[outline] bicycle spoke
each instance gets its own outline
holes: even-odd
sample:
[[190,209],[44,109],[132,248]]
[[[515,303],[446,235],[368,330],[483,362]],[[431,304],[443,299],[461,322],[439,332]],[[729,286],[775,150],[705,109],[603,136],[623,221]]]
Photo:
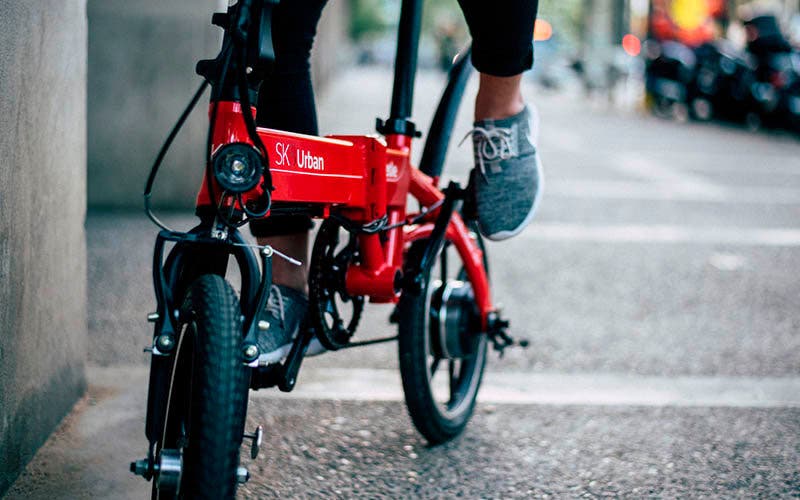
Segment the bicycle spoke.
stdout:
[[448,369],[450,392],[450,402],[455,401],[456,395],[457,384],[457,380],[455,376],[455,359],[450,359],[448,363]]
[[432,380],[435,374],[438,367],[439,363],[441,360],[441,358],[434,358],[434,360],[430,367],[431,380]]
[[325,305],[325,312],[326,312],[332,315],[337,316],[338,314],[338,309],[333,298],[329,298]]

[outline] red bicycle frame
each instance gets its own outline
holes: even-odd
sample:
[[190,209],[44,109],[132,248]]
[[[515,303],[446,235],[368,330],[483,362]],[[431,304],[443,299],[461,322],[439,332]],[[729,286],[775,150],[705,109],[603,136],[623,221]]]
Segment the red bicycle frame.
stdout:
[[[256,130],[265,147],[275,189],[272,193],[272,203],[292,203],[317,206],[324,219],[333,211],[355,222],[365,223],[386,217],[391,228],[382,233],[358,235],[361,262],[350,266],[346,274],[346,286],[348,294],[368,296],[372,302],[384,303],[398,301],[403,267],[404,251],[410,242],[430,236],[445,195],[436,185],[435,179],[424,174],[410,163],[411,137],[401,134],[388,134],[384,139],[378,136],[337,136],[317,137],[263,128]],[[446,230],[446,239],[454,245],[462,258],[485,328],[488,316],[494,309],[481,249],[459,214],[453,213]],[[211,104],[212,108],[217,105],[212,144],[212,153],[227,144],[238,143],[253,144],[247,132],[241,105],[236,102],[224,101]],[[417,200],[421,207],[432,208],[417,224],[401,225],[408,219],[407,202],[409,194]],[[197,207],[206,207],[220,200],[211,200],[205,181],[197,197]],[[243,202],[259,199],[263,194],[260,186],[243,195]],[[213,177],[214,193],[222,193]]]
[[[255,109],[250,106],[272,68],[275,58],[270,31],[275,0],[240,0],[211,21],[225,29],[222,49],[215,59],[198,62],[197,71],[205,79],[161,148],[145,185],[144,197],[146,214],[160,227],[153,252],[153,279],[157,311],[147,317],[154,326],[145,433],[150,444],[147,458],[132,463],[131,471],[157,483],[153,493],[177,496],[181,478],[180,456],[197,433],[182,426],[194,413],[193,384],[197,381],[205,401],[231,417],[224,427],[236,442],[210,450],[218,456],[240,447],[242,436],[259,443],[260,431],[248,436],[232,411],[243,412],[247,405],[229,393],[241,389],[232,367],[239,362],[252,369],[243,373],[251,389],[274,387],[286,392],[293,390],[301,364],[314,337],[329,350],[398,340],[404,381],[427,373],[427,385],[440,360],[449,359],[451,394],[460,421],[438,414],[462,429],[474,405],[489,340],[498,351],[514,344],[492,302],[480,237],[471,231],[458,212],[473,192],[452,182],[444,191],[437,188],[458,108],[470,72],[469,49],[456,60],[431,124],[419,166],[411,165],[411,147],[418,130],[410,120],[423,0],[402,0],[390,117],[377,123],[378,136],[313,136],[255,127]],[[253,218],[283,215],[290,212],[330,220],[325,226],[312,251],[309,308],[304,327],[299,328],[287,351],[261,352],[259,336],[274,334],[264,315],[270,297],[274,254],[287,258],[267,244],[253,251],[237,229]],[[154,180],[170,144],[207,87],[211,87],[210,128],[205,179],[196,200],[200,224],[186,232],[173,231],[156,218],[149,206]],[[399,335],[350,343],[366,296],[373,302],[398,303]],[[233,294],[223,278],[233,256],[240,272],[240,297],[227,297],[225,302],[185,300],[201,283],[218,283]],[[446,283],[434,282],[430,270],[446,243],[457,251],[471,289],[456,282],[465,279],[460,273]],[[207,365],[203,372],[226,373],[225,384],[197,373],[191,352],[208,333],[213,333],[221,362]],[[222,326],[214,332],[183,328],[201,315],[217,318]],[[410,415],[425,436],[438,442],[455,434],[418,426],[433,413]],[[344,325],[335,302],[321,299],[332,295],[352,304],[351,321]],[[408,214],[409,196],[419,201],[420,212]],[[348,231],[347,246],[338,246],[340,228]],[[427,349],[412,356],[408,343],[412,342]],[[453,359],[460,359],[457,381],[453,375]],[[420,319],[429,323],[427,327],[405,324]],[[409,396],[420,392],[415,381]],[[435,355],[434,365],[429,365],[429,353]],[[198,471],[190,468],[187,481]],[[224,481],[235,480],[232,470]],[[277,352],[284,360],[271,360]],[[420,242],[410,253],[411,242]],[[430,402],[439,405],[431,393]]]

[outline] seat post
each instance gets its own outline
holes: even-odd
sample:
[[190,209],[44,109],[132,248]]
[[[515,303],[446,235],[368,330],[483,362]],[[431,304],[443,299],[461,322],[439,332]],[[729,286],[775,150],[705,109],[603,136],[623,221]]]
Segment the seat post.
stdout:
[[385,122],[379,120],[378,131],[385,135],[390,134],[399,134],[411,136],[418,135],[415,126],[409,120],[412,111],[414,83],[416,71],[423,5],[423,0],[402,0],[398,31],[394,79],[390,116]]

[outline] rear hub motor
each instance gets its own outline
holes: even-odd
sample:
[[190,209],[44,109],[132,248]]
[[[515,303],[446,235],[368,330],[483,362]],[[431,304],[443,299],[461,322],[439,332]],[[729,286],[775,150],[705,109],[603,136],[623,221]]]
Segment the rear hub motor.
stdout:
[[434,289],[431,299],[431,307],[430,336],[433,350],[437,357],[448,359],[467,358],[475,354],[479,341],[478,333],[480,330],[480,316],[475,304],[474,294],[470,283],[458,280],[449,280],[444,284],[437,280],[434,284]]

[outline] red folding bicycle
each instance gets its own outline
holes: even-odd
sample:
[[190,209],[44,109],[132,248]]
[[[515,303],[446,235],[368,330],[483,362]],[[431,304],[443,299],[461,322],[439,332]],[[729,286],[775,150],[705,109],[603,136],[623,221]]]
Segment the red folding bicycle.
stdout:
[[[423,0],[403,0],[390,117],[376,125],[381,136],[311,136],[255,127],[255,93],[274,59],[270,30],[273,0],[240,0],[226,12],[213,15],[213,23],[226,31],[218,57],[198,63],[197,70],[204,80],[159,153],[145,187],[145,210],[161,229],[155,243],[153,274],[157,311],[148,317],[155,324],[146,419],[147,458],[131,463],[131,471],[153,482],[153,498],[230,498],[249,473],[238,464],[242,441],[250,440],[253,459],[257,455],[263,430],[247,434],[244,429],[249,390],[274,387],[291,392],[310,342],[316,337],[328,351],[382,342],[398,341],[400,368],[407,407],[416,429],[433,445],[458,436],[472,415],[490,343],[498,351],[515,344],[491,297],[485,248],[470,216],[471,188],[452,183],[442,190],[438,186],[456,113],[471,70],[468,50],[456,60],[427,137],[418,170],[410,162],[412,140],[420,135],[410,117]],[[270,294],[272,258],[287,258],[269,246],[248,245],[237,230],[251,220],[280,214],[305,214],[323,220],[314,243],[310,261],[309,314],[284,361],[259,367],[258,332],[270,326],[258,318]],[[150,211],[150,197],[155,177],[170,144],[207,87],[212,87],[205,181],[196,200],[200,225],[187,232],[171,231]],[[397,304],[389,320],[398,324],[398,336],[359,342],[352,340],[366,301]],[[241,272],[241,292],[238,297],[224,276],[232,256]],[[419,211],[408,211],[409,194],[419,203]]]

